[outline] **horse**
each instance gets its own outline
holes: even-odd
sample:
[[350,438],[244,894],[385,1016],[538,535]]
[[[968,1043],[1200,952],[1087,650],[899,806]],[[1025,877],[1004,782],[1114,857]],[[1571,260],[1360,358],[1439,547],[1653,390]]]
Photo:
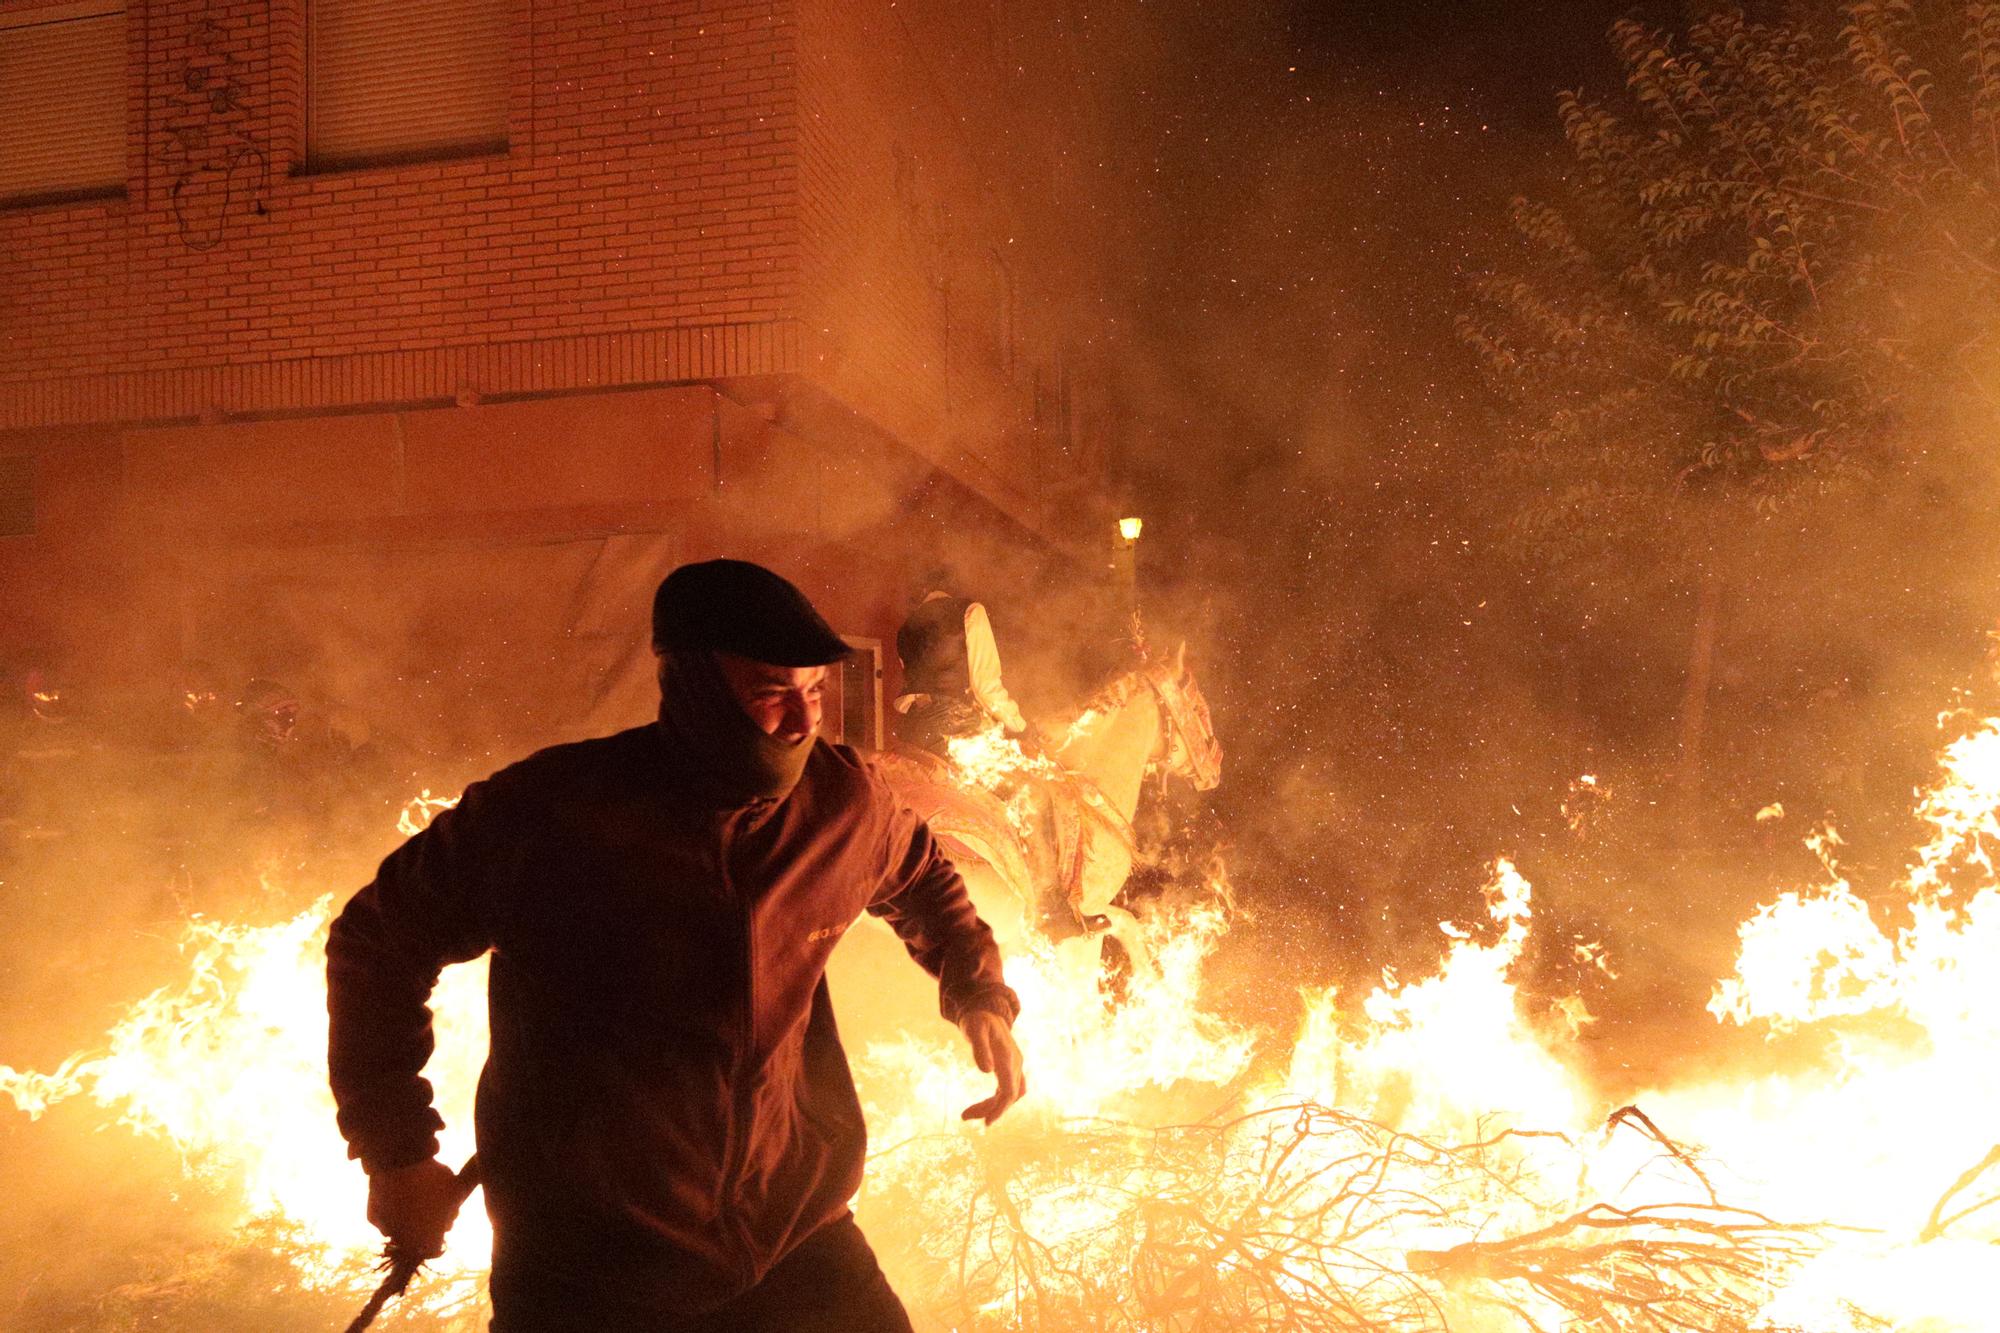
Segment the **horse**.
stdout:
[[1025,746],[996,729],[950,743],[951,760],[902,746],[877,758],[877,770],[908,806],[923,817],[964,878],[975,905],[1004,950],[1059,934],[1090,939],[1091,966],[1106,934],[1119,940],[1138,973],[1148,962],[1135,914],[1115,901],[1133,869],[1139,851],[1133,825],[1145,777],[1181,778],[1203,792],[1220,783],[1222,755],[1205,699],[1189,668],[1184,646],[1114,678],[1096,693],[1045,749]]

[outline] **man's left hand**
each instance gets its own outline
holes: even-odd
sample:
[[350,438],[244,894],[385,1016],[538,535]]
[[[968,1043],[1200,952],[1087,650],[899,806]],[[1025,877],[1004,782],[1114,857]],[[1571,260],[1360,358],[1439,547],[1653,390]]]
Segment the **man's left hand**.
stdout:
[[996,1095],[965,1109],[961,1117],[966,1120],[979,1119],[989,1125],[1027,1092],[1021,1052],[1013,1037],[1008,1020],[992,1010],[975,1009],[963,1016],[960,1026],[971,1046],[975,1062],[980,1070],[996,1076]]

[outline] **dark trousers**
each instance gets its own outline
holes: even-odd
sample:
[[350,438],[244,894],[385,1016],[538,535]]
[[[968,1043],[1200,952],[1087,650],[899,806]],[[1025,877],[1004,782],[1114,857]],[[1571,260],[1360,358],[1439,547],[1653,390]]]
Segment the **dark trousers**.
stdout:
[[496,1274],[492,1292],[494,1311],[491,1333],[913,1333],[907,1314],[882,1273],[871,1248],[850,1214],[820,1229],[778,1263],[757,1285],[718,1309],[700,1315],[620,1308],[616,1293],[589,1292],[507,1280]]

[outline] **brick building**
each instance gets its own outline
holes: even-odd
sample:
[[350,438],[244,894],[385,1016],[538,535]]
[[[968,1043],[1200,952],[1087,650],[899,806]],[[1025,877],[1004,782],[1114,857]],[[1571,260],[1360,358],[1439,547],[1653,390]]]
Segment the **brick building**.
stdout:
[[[522,664],[573,654],[578,640],[629,633],[635,596],[672,562],[726,551],[768,558],[795,574],[857,637],[886,638],[918,568],[941,559],[999,580],[1053,579],[1098,566],[1108,409],[1097,393],[1099,281],[1066,210],[1094,160],[1070,6],[875,0],[635,0],[557,5],[488,0],[0,0],[0,629],[9,650],[152,670],[193,655],[243,673],[290,673],[325,694],[414,695],[445,671],[515,707],[554,679]],[[615,714],[641,668],[620,650],[601,653],[579,685]],[[540,614],[559,620],[567,643],[523,646]]]

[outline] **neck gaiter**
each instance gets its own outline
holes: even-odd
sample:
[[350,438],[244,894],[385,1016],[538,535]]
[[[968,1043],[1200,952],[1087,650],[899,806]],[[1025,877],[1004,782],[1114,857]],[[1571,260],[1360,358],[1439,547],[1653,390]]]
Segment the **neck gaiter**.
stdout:
[[783,799],[797,783],[814,742],[812,736],[792,744],[768,734],[754,724],[733,695],[712,653],[703,651],[674,651],[669,654],[659,719],[663,731],[689,767],[688,777],[705,795],[727,809],[759,799]]

